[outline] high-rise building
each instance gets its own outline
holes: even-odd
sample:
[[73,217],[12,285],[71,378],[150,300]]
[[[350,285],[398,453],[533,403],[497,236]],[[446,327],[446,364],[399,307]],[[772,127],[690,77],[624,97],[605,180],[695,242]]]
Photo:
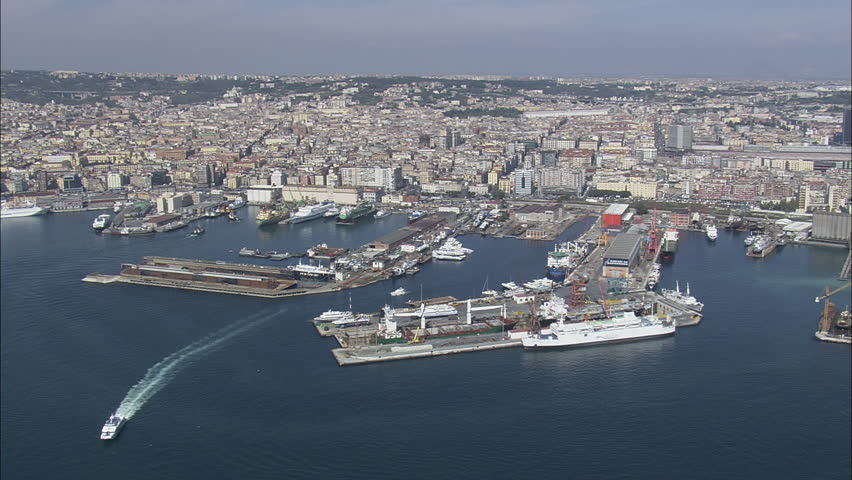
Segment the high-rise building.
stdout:
[[531,195],[533,191],[533,184],[534,170],[518,170],[513,173],[514,177],[514,193],[520,195]]
[[841,143],[844,145],[852,145],[852,109],[846,108],[843,113],[842,128]]
[[692,147],[693,136],[692,127],[679,125],[673,125],[668,127],[668,133],[666,147],[669,148],[683,150],[691,149]]
[[343,186],[379,187],[384,188],[386,192],[393,192],[399,189],[402,185],[401,168],[397,167],[363,166],[358,167],[342,167],[339,169],[340,181]]
[[447,149],[451,149],[461,144],[461,138],[460,133],[451,129],[447,129],[445,135],[445,146]]

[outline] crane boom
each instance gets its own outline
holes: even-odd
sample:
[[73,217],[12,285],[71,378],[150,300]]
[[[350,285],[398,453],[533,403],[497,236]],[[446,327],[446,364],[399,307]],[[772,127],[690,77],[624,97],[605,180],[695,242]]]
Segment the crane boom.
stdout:
[[817,303],[824,299],[825,299],[851,286],[852,282],[850,282],[846,284],[831,291],[828,290],[828,287],[826,287],[826,291],[825,295],[816,297],[815,299],[815,303]]

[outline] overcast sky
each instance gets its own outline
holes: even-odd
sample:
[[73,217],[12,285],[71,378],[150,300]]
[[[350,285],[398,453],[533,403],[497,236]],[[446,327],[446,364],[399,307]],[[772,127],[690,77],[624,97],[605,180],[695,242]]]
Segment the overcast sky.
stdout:
[[773,78],[850,78],[852,31],[850,0],[517,0],[115,0],[1,0],[0,5],[0,64],[2,68],[137,72],[249,73],[295,75],[320,74],[435,74],[723,76]]

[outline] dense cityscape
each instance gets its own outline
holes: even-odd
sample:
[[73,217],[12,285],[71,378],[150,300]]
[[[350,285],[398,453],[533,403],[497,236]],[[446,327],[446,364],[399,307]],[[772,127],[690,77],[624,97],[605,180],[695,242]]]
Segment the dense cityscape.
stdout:
[[243,192],[256,186],[280,186],[284,196],[302,195],[319,200],[366,199],[392,205],[409,205],[422,197],[501,199],[619,196],[651,200],[744,207],[780,208],[791,212],[848,211],[850,198],[850,86],[842,82],[770,82],[699,79],[520,79],[480,76],[429,78],[405,77],[297,77],[204,75],[96,74],[71,71],[3,71],[2,76],[2,185],[4,197],[13,201],[34,201],[55,211],[95,207],[129,196],[146,199],[192,192],[217,193]]

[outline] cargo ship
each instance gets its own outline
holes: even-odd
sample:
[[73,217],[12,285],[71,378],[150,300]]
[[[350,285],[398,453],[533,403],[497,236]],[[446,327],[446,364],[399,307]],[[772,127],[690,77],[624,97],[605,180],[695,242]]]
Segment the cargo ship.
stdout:
[[262,226],[276,224],[285,219],[289,216],[289,209],[284,206],[278,206],[276,207],[263,207],[256,216],[256,221],[258,226]]
[[638,316],[633,312],[628,311],[610,319],[571,323],[564,323],[564,316],[547,328],[536,334],[531,334],[521,339],[523,347],[527,349],[588,346],[609,343],[633,341],[671,335],[675,333],[676,327],[675,322],[669,318],[661,319],[654,315]]
[[662,240],[661,251],[663,255],[668,256],[672,256],[677,250],[678,245],[679,235],[678,231],[674,229],[669,229],[665,231]]
[[374,207],[369,204],[359,204],[353,207],[347,206],[342,208],[338,216],[337,224],[352,224],[359,218],[366,216],[374,211]]
[[560,243],[555,245],[553,251],[548,253],[546,272],[547,276],[558,282],[564,281],[566,277],[579,263],[585,256],[587,252],[587,248],[584,243],[574,242],[569,242]]

